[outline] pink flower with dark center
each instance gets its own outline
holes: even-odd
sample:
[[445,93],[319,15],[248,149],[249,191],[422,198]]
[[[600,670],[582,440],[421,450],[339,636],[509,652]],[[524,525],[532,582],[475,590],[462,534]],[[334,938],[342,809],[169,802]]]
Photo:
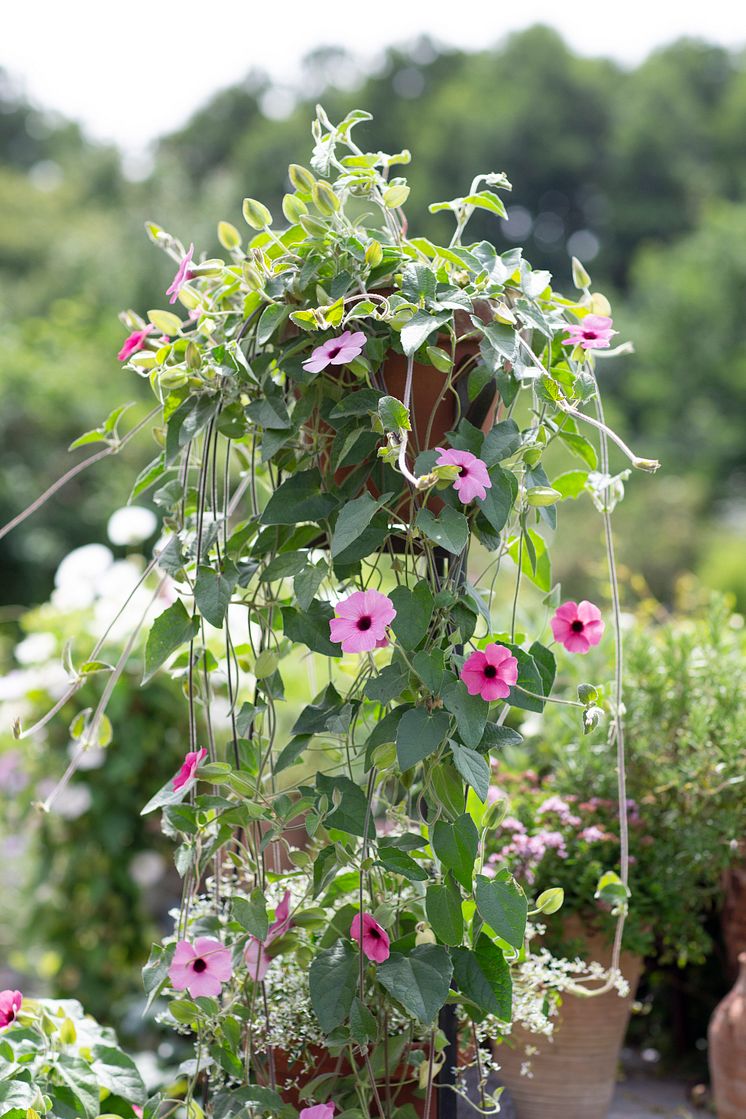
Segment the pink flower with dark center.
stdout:
[[122,347],[117,355],[117,359],[121,362],[125,362],[135,353],[143,349],[147,337],[155,328],[151,323],[142,329],[132,332],[125,340]]
[[487,702],[508,697],[511,687],[516,684],[518,675],[518,661],[505,646],[491,643],[482,651],[476,651],[469,656],[461,669],[460,678],[465,684],[470,695],[479,695]]
[[390,954],[390,939],[384,928],[369,914],[365,913],[361,916],[358,912],[353,919],[350,930],[350,936],[360,944],[362,934],[362,949],[365,956],[370,960],[376,963],[381,963],[388,959]]
[[198,751],[188,752],[185,756],[183,764],[173,779],[173,789],[177,791],[194,780],[199,766],[207,755],[207,750],[203,748]]
[[22,993],[16,990],[7,989],[0,992],[0,1029],[6,1028],[15,1020],[21,1008],[23,1000]]
[[598,607],[588,601],[584,600],[577,604],[573,601],[565,603],[559,607],[551,620],[551,626],[554,638],[564,646],[569,652],[586,654],[592,646],[598,645],[604,633],[605,625]]
[[604,349],[609,347],[611,339],[617,332],[612,329],[613,321],[611,317],[591,314],[584,317],[580,323],[570,324],[566,327],[568,334],[563,340],[563,344],[575,346],[579,344],[584,350],[595,349]]
[[353,332],[346,330],[338,337],[329,339],[314,349],[310,357],[303,362],[303,367],[307,372],[316,373],[321,371],[329,365],[344,365],[348,364],[362,353],[366,342],[366,334],[361,331]]
[[436,465],[440,466],[451,465],[459,468],[459,474],[452,485],[463,504],[467,504],[477,498],[483,501],[486,497],[486,492],[492,485],[485,463],[470,452],[436,447],[439,454]]
[[290,907],[291,895],[287,889],[282,899],[276,908],[274,921],[270,924],[267,935],[263,942],[254,937],[250,938],[244,951],[244,958],[248,968],[250,977],[259,982],[263,981],[272,961],[264,950],[288,930],[291,924]]
[[330,1101],[330,1102],[319,1104],[304,1108],[300,1112],[299,1119],[332,1119],[336,1105]]
[[187,940],[180,940],[173,954],[173,961],[169,970],[169,977],[172,987],[177,990],[188,990],[192,998],[196,998],[200,995],[218,996],[224,983],[233,975],[233,962],[225,945],[210,937],[198,937],[193,944]]
[[334,618],[329,621],[331,641],[341,643],[343,653],[361,653],[388,646],[386,630],[396,616],[396,611],[388,596],[375,590],[354,592],[336,605]]
[[189,267],[192,261],[194,247],[193,242],[179,264],[176,274],[169,288],[167,289],[166,294],[171,296],[169,302],[174,305],[182,288],[195,274],[193,270]]
[[218,940],[207,937],[199,937],[192,943],[186,940],[179,941],[176,947],[173,960],[168,973],[172,987],[177,990],[187,990],[192,997],[207,996],[219,996],[223,983],[232,978],[232,963],[231,952]]

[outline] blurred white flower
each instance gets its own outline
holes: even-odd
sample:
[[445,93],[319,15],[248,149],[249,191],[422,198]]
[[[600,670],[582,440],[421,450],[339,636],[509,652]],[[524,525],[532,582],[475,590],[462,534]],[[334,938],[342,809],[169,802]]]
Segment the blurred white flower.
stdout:
[[130,546],[142,543],[150,538],[156,530],[158,522],[155,514],[150,509],[134,505],[123,507],[115,511],[109,519],[107,526],[107,535],[112,544]]
[[94,601],[96,594],[95,581],[113,564],[113,555],[108,547],[96,543],[83,546],[70,552],[61,562],[55,575],[55,590],[52,595],[52,604],[60,610],[79,609],[88,606]]
[[27,665],[45,662],[54,655],[58,643],[52,633],[34,633],[19,642],[14,651],[15,657],[19,664]]

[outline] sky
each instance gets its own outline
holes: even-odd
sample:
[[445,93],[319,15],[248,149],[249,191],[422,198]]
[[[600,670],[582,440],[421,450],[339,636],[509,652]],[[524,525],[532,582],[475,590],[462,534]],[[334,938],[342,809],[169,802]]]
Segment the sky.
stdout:
[[28,0],[4,5],[0,43],[0,65],[10,72],[33,102],[82,122],[91,137],[116,142],[134,157],[143,153],[154,138],[179,126],[216,91],[238,81],[252,68],[264,69],[281,82],[293,85],[302,56],[320,45],[343,45],[359,59],[362,67],[372,66],[387,45],[405,43],[425,34],[444,44],[474,49],[492,46],[507,34],[541,21],[557,28],[579,53],[609,56],[629,65],[638,62],[655,48],[686,34],[731,47],[746,46],[746,6],[735,0],[709,0],[705,3],[664,0],[627,0],[623,3],[580,0],[564,5],[554,0],[529,0],[511,5],[492,0],[395,0],[276,0],[273,4],[251,0],[127,0],[122,5],[113,0]]

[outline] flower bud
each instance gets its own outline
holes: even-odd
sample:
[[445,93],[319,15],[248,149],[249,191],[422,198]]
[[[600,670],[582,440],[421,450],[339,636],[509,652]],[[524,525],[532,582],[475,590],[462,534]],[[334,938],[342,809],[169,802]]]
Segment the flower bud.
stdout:
[[315,183],[312,190],[312,195],[314,203],[321,214],[325,216],[330,216],[339,209],[340,205],[339,199],[332,189],[329,184],[322,180]]
[[240,247],[241,243],[241,236],[235,226],[226,221],[219,221],[217,230],[218,239],[223,247],[229,251]]
[[540,912],[546,915],[551,915],[555,913],[562,907],[564,900],[564,890],[560,887],[547,889],[536,899],[536,909]]
[[591,277],[581,262],[576,257],[572,257],[572,276],[574,285],[579,289],[584,290],[590,287],[591,281]]
[[291,194],[285,194],[283,199],[282,206],[283,213],[287,220],[293,224],[297,224],[301,217],[307,213],[307,206],[297,195]]
[[368,245],[365,252],[365,260],[367,265],[372,268],[376,268],[381,262],[383,258],[383,250],[381,244],[373,238]]
[[436,937],[432,929],[425,923],[422,922],[417,924],[416,929],[416,946],[436,943]]

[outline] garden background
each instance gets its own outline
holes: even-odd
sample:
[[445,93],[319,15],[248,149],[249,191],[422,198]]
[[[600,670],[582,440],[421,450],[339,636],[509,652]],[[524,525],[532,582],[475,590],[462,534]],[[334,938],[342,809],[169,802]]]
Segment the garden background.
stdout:
[[[469,236],[495,238],[500,250],[521,243],[536,266],[551,269],[561,287],[570,287],[570,255],[580,257],[612,304],[622,339],[635,338],[636,354],[616,361],[605,385],[611,424],[638,449],[664,463],[654,485],[637,484],[616,514],[625,608],[657,620],[704,600],[709,590],[728,594],[735,609],[746,610],[746,314],[746,55],[693,39],[673,42],[633,67],[575,53],[554,30],[537,25],[477,53],[442,47],[426,38],[389,50],[369,74],[339,47],[318,48],[304,60],[291,99],[259,71],[211,98],[184,126],[158,141],[148,173],[134,172],[115,147],[91,141],[77,124],[26,100],[9,71],[0,75],[0,524],[9,519],[71,465],[66,446],[124,400],[135,400],[132,421],[145,414],[150,388],[123,375],[115,358],[124,334],[116,316],[123,307],[159,307],[170,268],[142,236],[145,219],[161,222],[207,255],[220,255],[212,214],[241,224],[241,198],[251,193],[279,212],[286,164],[304,158],[314,103],[320,100],[334,120],[358,105],[375,118],[358,129],[367,149],[399,150],[401,138],[413,137],[409,222],[436,241],[446,235],[444,215],[428,215],[425,200],[458,196],[478,171],[504,168],[514,185],[506,225],[475,218]],[[164,744],[174,735],[180,696],[166,679],[139,693],[135,674],[122,682],[113,714],[116,748],[106,765],[90,773],[88,809],[33,825],[33,838],[23,842],[27,808],[12,795],[28,778],[28,757],[19,760],[6,717],[15,685],[5,686],[1,742],[5,918],[0,929],[0,956],[13,970],[41,975],[51,993],[73,995],[128,1036],[139,1034],[139,969],[169,896],[159,877],[164,841],[138,822],[143,787],[155,787],[173,771],[173,748],[164,760]],[[23,616],[49,599],[60,558],[79,546],[106,540],[109,513],[126,502],[133,476],[150,455],[134,442],[123,454],[75,480],[20,530],[0,542],[0,663],[9,677],[20,670],[12,651],[20,637],[51,626],[67,637],[85,631],[87,603],[70,612]],[[554,563],[566,597],[582,596],[601,575],[592,509],[569,501]],[[43,782],[50,752],[65,751],[65,720],[31,759],[34,782]],[[679,1053],[697,1043],[695,1031],[680,1039]],[[110,545],[120,559],[128,547]]]

